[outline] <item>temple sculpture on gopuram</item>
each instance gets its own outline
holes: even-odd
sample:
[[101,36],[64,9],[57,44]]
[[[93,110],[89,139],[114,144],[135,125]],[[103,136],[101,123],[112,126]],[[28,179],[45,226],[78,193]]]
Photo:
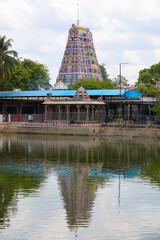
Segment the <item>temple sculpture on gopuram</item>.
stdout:
[[102,78],[98,63],[93,41],[92,33],[90,32],[88,28],[84,28],[73,24],[71,29],[69,31],[68,39],[64,54],[59,72],[56,82],[62,81],[63,83],[67,85],[72,84],[76,81],[83,78],[87,79],[92,78],[99,80],[102,80]]

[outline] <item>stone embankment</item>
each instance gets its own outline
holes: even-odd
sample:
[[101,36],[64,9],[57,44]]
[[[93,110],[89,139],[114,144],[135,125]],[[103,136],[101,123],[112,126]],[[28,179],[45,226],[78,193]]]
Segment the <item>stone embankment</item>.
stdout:
[[18,125],[16,124],[2,123],[4,124],[0,124],[0,133],[17,133],[17,131]]
[[96,126],[90,127],[92,126],[87,127],[82,126],[70,127],[72,126],[67,127],[61,126],[48,126],[44,125],[39,126],[35,125],[35,126],[27,124],[27,125],[14,124],[2,123],[4,124],[0,124],[0,133],[16,133],[37,134],[42,134],[63,135],[67,135],[88,136],[94,136],[106,138],[108,137],[131,138],[140,138],[142,137],[160,139],[160,126],[156,125],[149,124],[145,125],[127,124],[128,125],[122,124],[114,124],[102,125],[101,127],[94,125]]
[[112,136],[112,137],[137,138],[148,138],[148,139],[152,138],[156,139],[160,138],[160,126],[151,124],[152,123],[149,123],[145,125],[139,124],[121,124],[123,125],[117,124],[111,124],[105,125],[100,128],[99,133],[98,135],[102,137],[107,137]]

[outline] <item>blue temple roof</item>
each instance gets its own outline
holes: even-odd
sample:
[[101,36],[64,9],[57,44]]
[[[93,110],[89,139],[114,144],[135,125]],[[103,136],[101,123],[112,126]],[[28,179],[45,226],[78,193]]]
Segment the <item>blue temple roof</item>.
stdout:
[[[73,97],[76,91],[76,90],[44,90],[40,91],[6,91],[0,92],[0,98],[12,98],[19,97],[17,98],[30,97],[47,97],[47,95],[54,97]],[[97,90],[87,90],[89,96],[120,96],[120,89],[105,89],[99,90],[99,89]],[[142,94],[136,90],[130,89],[127,90],[121,89],[121,96],[125,96],[131,98],[141,98],[142,96]]]

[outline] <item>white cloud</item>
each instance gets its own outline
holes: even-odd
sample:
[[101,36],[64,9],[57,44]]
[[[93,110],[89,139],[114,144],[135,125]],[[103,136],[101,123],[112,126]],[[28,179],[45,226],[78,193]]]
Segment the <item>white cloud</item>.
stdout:
[[[118,75],[118,66],[120,62],[127,61],[131,64],[126,68],[130,71],[127,75],[132,83],[136,80],[139,71],[141,67],[147,67],[159,61],[160,55],[160,41],[159,32],[160,16],[159,12],[160,8],[160,4],[159,0],[133,0],[123,0],[119,1],[115,0],[86,0],[81,0],[79,3],[79,11],[80,25],[90,28],[93,33],[95,47],[99,63],[105,63],[109,74],[116,76]],[[31,59],[39,61],[49,67],[50,72],[53,84],[55,82],[61,62],[66,44],[68,35],[68,31],[72,23],[76,23],[77,11],[77,0],[46,0],[44,4],[44,0],[0,0],[0,33],[14,40],[13,48],[18,51],[19,55],[24,58],[30,57]]]
[[30,21],[29,21],[31,17],[33,12],[32,5],[28,3],[24,0],[5,0],[7,1],[1,0],[0,5],[0,18],[4,21],[0,21],[0,27],[2,27],[6,26],[6,28],[15,29],[20,29],[28,27],[30,23]]
[[155,58],[157,62],[160,61],[160,48],[158,49],[156,49],[155,52]]
[[124,53],[124,57],[127,61],[127,62],[131,63],[135,63],[140,64],[143,62],[142,58],[138,53],[138,51],[134,50],[125,50]]

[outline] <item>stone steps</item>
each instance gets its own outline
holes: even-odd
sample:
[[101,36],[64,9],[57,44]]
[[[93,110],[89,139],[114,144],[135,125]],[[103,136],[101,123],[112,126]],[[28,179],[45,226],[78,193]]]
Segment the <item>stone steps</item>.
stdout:
[[2,124],[4,125],[0,125],[0,133],[16,133],[17,131],[17,125],[13,124]]
[[102,135],[108,134],[112,134],[115,135],[113,134],[131,135],[135,136],[142,135],[155,135],[160,136],[160,130],[155,129],[151,128],[129,128],[125,127],[121,128],[113,127],[108,127],[104,129],[103,130],[103,131],[99,133]]

